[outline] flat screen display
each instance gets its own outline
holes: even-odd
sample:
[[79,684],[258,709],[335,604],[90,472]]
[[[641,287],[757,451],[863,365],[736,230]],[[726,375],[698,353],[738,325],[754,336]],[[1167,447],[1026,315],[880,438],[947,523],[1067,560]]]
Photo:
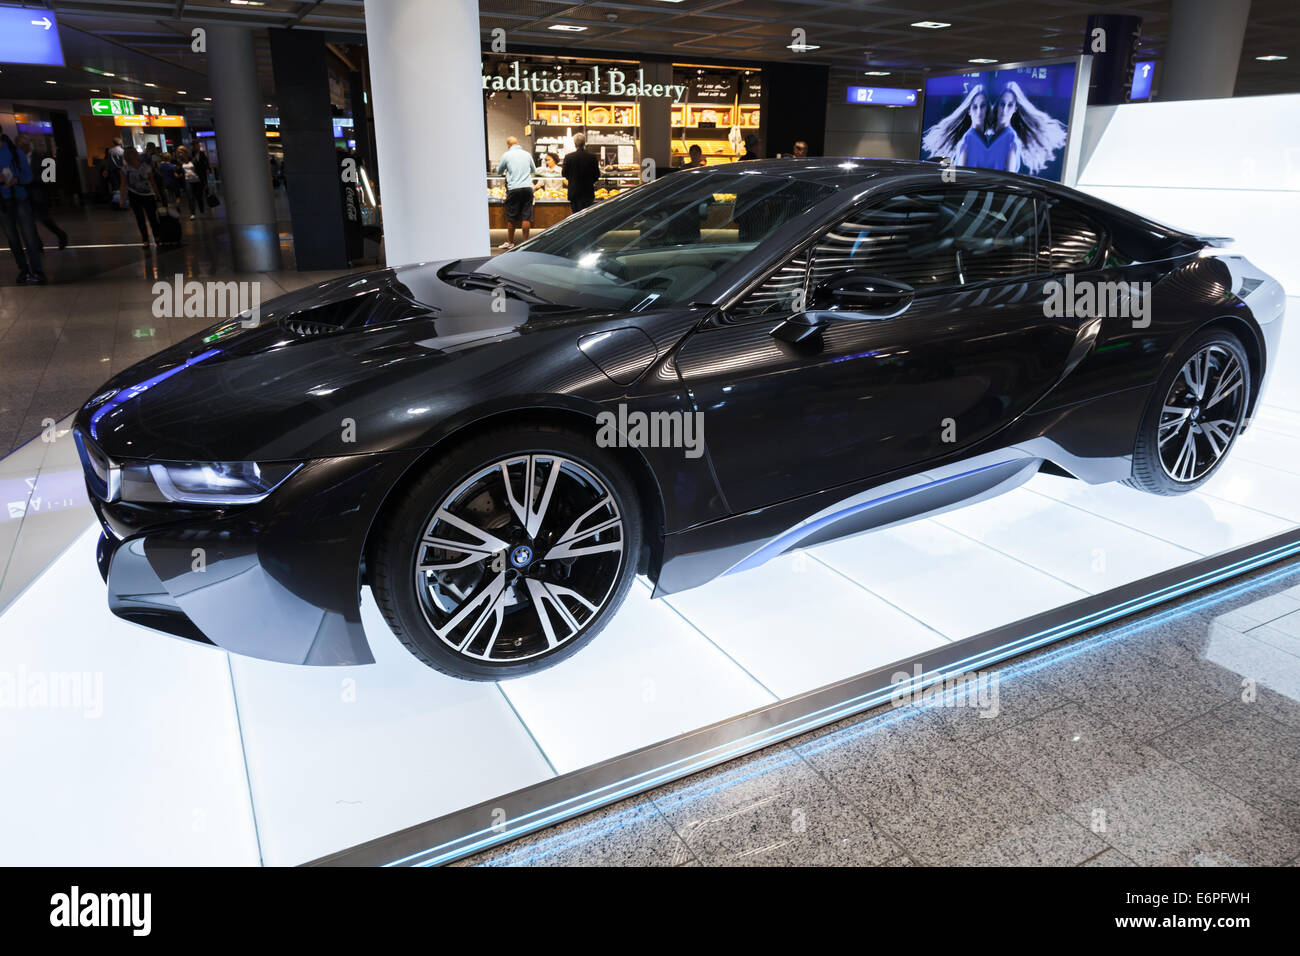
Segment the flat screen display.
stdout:
[[2,6],[0,10],[0,63],[32,64],[62,67],[64,63],[57,20],[49,10],[42,7],[22,7]]
[[1074,61],[1044,65],[1000,68],[926,79],[921,158],[950,161],[959,166],[1012,171],[1061,182],[1078,64]]

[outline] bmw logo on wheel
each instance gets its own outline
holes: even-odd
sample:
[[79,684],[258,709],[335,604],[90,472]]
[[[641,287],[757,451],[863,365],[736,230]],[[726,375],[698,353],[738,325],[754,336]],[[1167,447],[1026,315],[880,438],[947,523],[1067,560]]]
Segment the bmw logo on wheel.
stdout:
[[521,545],[514,548],[510,553],[510,560],[514,567],[518,568],[522,568],[526,566],[531,562],[533,555],[531,548],[525,545]]

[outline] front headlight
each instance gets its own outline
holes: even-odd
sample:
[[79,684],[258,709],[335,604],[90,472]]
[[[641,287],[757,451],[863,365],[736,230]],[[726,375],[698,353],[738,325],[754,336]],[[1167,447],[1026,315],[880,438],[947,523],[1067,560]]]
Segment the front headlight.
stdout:
[[197,505],[245,505],[260,502],[302,465],[298,463],[219,462],[177,462],[153,463],[135,462],[121,465],[120,496],[123,501],[139,503],[177,503]]

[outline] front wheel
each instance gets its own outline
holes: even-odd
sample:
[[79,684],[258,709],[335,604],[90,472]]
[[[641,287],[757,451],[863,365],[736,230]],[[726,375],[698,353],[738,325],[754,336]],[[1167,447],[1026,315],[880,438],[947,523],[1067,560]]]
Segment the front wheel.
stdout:
[[1210,330],[1194,336],[1177,354],[1158,383],[1155,395],[1161,400],[1150,407],[1141,426],[1133,457],[1133,475],[1124,483],[1155,494],[1170,495],[1185,493],[1204,483],[1221,464],[1236,439],[1244,419],[1251,388],[1249,362],[1239,338],[1226,330]]
[[614,459],[574,433],[556,428],[507,428],[478,437],[451,451],[403,492],[371,547],[368,568],[372,592],[395,634],[416,657],[437,670],[467,680],[502,680],[543,670],[572,655],[597,634],[621,605],[636,572],[641,543],[641,518],[633,483]]

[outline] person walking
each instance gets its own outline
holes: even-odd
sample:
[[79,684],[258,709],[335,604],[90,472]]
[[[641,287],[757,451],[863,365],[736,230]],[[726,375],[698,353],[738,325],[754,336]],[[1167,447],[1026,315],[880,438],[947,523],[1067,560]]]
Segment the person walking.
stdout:
[[50,213],[50,199],[43,175],[45,160],[51,158],[44,153],[35,151],[33,142],[27,134],[20,134],[16,141],[17,147],[26,154],[33,177],[32,182],[28,187],[34,220],[44,227],[56,237],[58,248],[63,249],[67,247],[69,240],[68,234],[54,222]]
[[122,200],[134,213],[141,238],[142,245],[149,246],[151,232],[156,243],[158,230],[157,207],[159,192],[155,172],[151,164],[141,157],[133,146],[125,150],[125,161],[122,191]]
[[170,207],[175,204],[177,219],[180,214],[180,203],[184,189],[180,168],[170,153],[165,152],[157,155],[158,164],[157,169],[165,205]]
[[595,184],[600,176],[599,162],[596,156],[586,150],[586,138],[584,133],[580,132],[573,136],[575,149],[564,158],[562,169],[563,176],[566,182],[569,202],[572,212],[576,213],[592,205],[595,200]]
[[515,228],[522,226],[522,240],[527,242],[533,215],[533,177],[536,169],[532,155],[521,147],[516,137],[510,136],[506,139],[507,148],[497,165],[497,173],[504,175],[506,180],[505,215],[507,223],[507,240],[500,248],[504,250],[514,249]]
[[47,280],[43,270],[42,245],[36,231],[29,189],[33,179],[32,170],[26,155],[6,134],[0,132],[0,222],[19,270],[17,281],[20,285],[29,283],[46,284]]
[[[107,150],[108,172],[110,192],[110,197],[119,197],[121,190],[121,181],[125,166],[125,156],[121,138],[115,136],[112,146]],[[126,209],[125,205],[118,208]]]
[[200,205],[202,209],[210,211],[212,204],[208,202],[209,179],[212,169],[210,161],[205,149],[202,144],[198,144],[195,149],[194,158],[195,172],[199,176],[200,192],[204,200]]
[[178,151],[178,157],[183,183],[183,188],[188,201],[188,206],[191,220],[195,219],[196,212],[206,210],[206,197],[203,185],[197,170],[195,159],[186,147],[182,146]]

